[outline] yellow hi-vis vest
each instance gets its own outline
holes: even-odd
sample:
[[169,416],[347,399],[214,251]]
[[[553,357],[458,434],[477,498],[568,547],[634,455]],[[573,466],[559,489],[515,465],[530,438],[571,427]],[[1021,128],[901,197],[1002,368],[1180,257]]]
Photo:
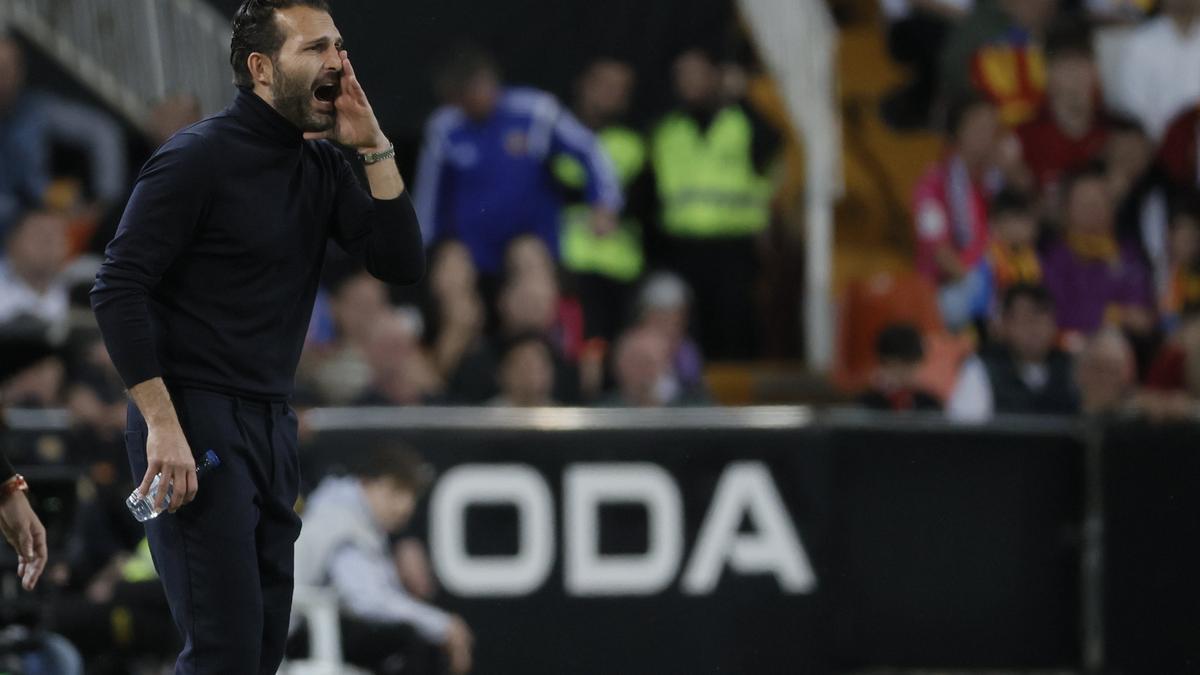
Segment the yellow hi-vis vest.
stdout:
[[662,211],[661,216],[663,229],[670,235],[689,238],[712,238],[750,235],[764,230],[769,222],[770,182],[755,170],[752,157],[753,131],[751,121],[738,106],[729,106],[720,111],[704,134],[693,119],[682,113],[671,113],[658,127],[652,140],[652,159]]
[[[634,218],[622,217],[618,230],[601,238],[592,231],[590,206],[578,204],[564,208],[560,236],[560,256],[564,266],[574,272],[596,274],[627,283],[633,282],[641,276],[644,266],[641,224]],[[642,171],[646,162],[646,148],[641,136],[628,128],[613,126],[600,131],[596,136],[613,163],[616,174],[623,188],[628,187]],[[559,181],[568,187],[583,188],[586,179],[584,167],[574,158],[564,155],[555,159],[554,172]]]

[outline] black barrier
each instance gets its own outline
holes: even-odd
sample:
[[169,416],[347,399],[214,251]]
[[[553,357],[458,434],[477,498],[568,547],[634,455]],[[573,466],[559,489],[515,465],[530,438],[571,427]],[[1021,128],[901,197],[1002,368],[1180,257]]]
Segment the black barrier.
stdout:
[[[1200,673],[1200,465],[1196,426],[1160,427],[1125,422],[1104,430],[1063,421],[1008,419],[977,427],[956,427],[928,418],[896,418],[789,408],[679,411],[327,410],[312,411],[313,440],[303,449],[308,484],[380,440],[407,439],[437,467],[440,476],[416,520],[416,530],[428,538],[446,606],[465,615],[477,632],[479,673],[827,673],[884,665],[917,668],[1050,668],[1131,673]],[[21,459],[37,456],[67,429],[62,414],[10,411],[5,447]]]
[[367,411],[357,419],[326,420],[308,453],[309,471],[318,474],[375,443],[400,438],[422,450],[440,473],[418,525],[427,531],[435,570],[447,589],[446,605],[468,618],[477,632],[480,673],[821,673],[877,665],[1056,668],[1078,666],[1080,650],[1079,543],[1083,447],[1069,428],[1049,427],[1018,433],[935,424],[866,426],[847,420],[813,424],[807,418],[737,420],[736,413],[598,416],[575,412],[505,425],[456,411],[397,417]]
[[[827,672],[830,663],[828,614],[819,580],[831,572],[818,566],[828,558],[830,444],[822,431],[784,429],[581,429],[552,431],[490,428],[422,429],[325,430],[316,437],[308,459],[318,465],[336,465],[349,453],[397,436],[420,448],[440,473],[417,525],[426,532],[436,573],[449,594],[446,605],[466,617],[476,632],[480,673],[700,673]],[[731,548],[739,558],[730,568]]]
[[1200,673],[1200,446],[1197,426],[1153,426],[1142,423],[1110,427],[1104,441],[1103,476],[1105,523],[1105,585],[1107,661],[1114,672],[1133,674]]
[[927,667],[1047,667],[1079,664],[1080,630],[1079,526],[1082,518],[1082,446],[1073,435],[1051,432],[1004,434],[982,429],[891,430],[835,428],[835,550],[845,581],[831,589],[838,623],[840,651],[861,666],[884,664]]

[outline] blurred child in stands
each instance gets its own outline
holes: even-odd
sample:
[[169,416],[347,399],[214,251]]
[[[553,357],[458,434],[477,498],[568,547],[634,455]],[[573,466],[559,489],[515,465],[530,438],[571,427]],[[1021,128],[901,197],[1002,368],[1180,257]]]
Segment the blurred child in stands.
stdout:
[[511,339],[503,346],[497,376],[500,393],[489,402],[492,406],[541,407],[556,405],[553,396],[555,365],[552,348],[541,335],[526,332]]
[[981,266],[989,244],[987,214],[989,197],[996,192],[1002,177],[997,159],[1002,136],[995,106],[986,100],[976,97],[967,97],[951,106],[947,116],[948,144],[940,161],[928,169],[918,183],[913,196],[913,221],[916,239],[916,264],[918,271],[937,287],[939,308],[946,327],[955,333],[981,316],[977,302],[984,292]]
[[694,390],[703,388],[703,357],[697,344],[690,336],[688,331],[691,309],[691,291],[681,278],[669,272],[660,272],[650,276],[642,287],[638,300],[638,323],[658,333],[667,339],[671,352],[670,356],[673,375],[681,387]]
[[[306,525],[296,545],[295,580],[299,587],[329,587],[338,597],[343,652],[348,661],[377,673],[434,674],[448,671],[457,675],[471,670],[473,636],[462,618],[437,608],[404,583],[394,558],[390,537],[407,527],[418,501],[432,480],[432,471],[414,451],[402,446],[384,446],[371,449],[349,476],[326,476],[309,498],[304,514]],[[288,654],[304,654],[306,631],[293,630]]]
[[1160,300],[1163,328],[1169,332],[1179,324],[1181,310],[1186,306],[1200,301],[1200,195],[1193,195],[1181,203],[1176,209],[1171,219],[1168,252],[1169,269]]
[[1005,190],[994,196],[989,209],[989,224],[991,241],[985,260],[989,296],[986,300],[989,315],[995,315],[1000,301],[1011,287],[1019,284],[1032,285],[1041,284],[1042,272],[1036,247],[1038,228],[1033,204],[1027,196],[1020,192]]
[[872,378],[872,387],[858,398],[859,405],[876,410],[905,411],[940,411],[943,405],[936,397],[922,388],[918,381],[917,373],[924,358],[924,350],[920,333],[911,324],[891,324],[882,331],[877,340],[878,366]]

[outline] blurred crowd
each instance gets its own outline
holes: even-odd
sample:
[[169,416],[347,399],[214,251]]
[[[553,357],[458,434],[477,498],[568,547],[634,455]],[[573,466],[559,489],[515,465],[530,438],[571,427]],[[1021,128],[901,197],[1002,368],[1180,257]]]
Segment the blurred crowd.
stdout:
[[[1142,414],[1165,420],[1195,414],[1200,378],[1200,0],[881,0],[890,51],[912,79],[882,102],[881,116],[898,132],[940,130],[945,152],[917,181],[911,204],[911,277],[879,276],[848,284],[841,307],[838,381],[847,397],[875,409],[943,411],[954,420],[983,421],[995,414]],[[779,157],[788,136],[745,99],[744,78],[710,51],[690,48],[673,61],[676,107],[645,128],[634,124],[636,72],[617,59],[600,58],[581,72],[570,100],[503,82],[500,65],[482,49],[465,44],[450,49],[433,76],[442,107],[430,114],[411,187],[428,246],[429,274],[416,288],[389,288],[331,249],[297,377],[295,405],[441,405],[658,407],[710,403],[705,362],[761,358],[765,322],[759,307],[766,233],[779,216],[773,200]],[[13,407],[69,410],[65,446],[38,446],[37,459],[89,468],[67,551],[46,577],[62,594],[50,610],[54,625],[86,654],[94,672],[133,672],[129,659],[170,655],[176,647],[141,532],[120,504],[130,488],[124,448],[125,392],[89,314],[87,293],[131,185],[123,127],[99,109],[43,92],[26,80],[21,42],[0,37],[0,341],[52,345],[40,361],[2,385],[0,402]],[[395,540],[428,480],[408,451],[375,454],[372,464],[319,487],[310,507],[336,521],[353,512],[362,546],[317,571],[363,608],[343,628],[376,661],[375,644],[439,643],[454,669],[470,663],[470,633],[463,621],[425,604],[435,593],[421,548]],[[142,131],[146,153],[201,115],[196,100],[184,95],[158,103]],[[1096,30],[1124,29],[1111,77],[1101,77]],[[386,621],[410,624],[416,632],[402,639],[371,627]],[[56,171],[65,153],[79,171]],[[381,610],[372,595],[394,598]]]
[[[1200,56],[1200,3],[1195,0],[1061,2],[1040,0],[884,0],[891,55],[911,67],[912,79],[881,102],[882,117],[898,130],[941,130],[945,151],[918,181],[910,206],[918,287],[930,288],[932,312],[913,312],[879,328],[873,356],[877,363],[864,403],[882,409],[944,409],[955,420],[983,420],[995,413],[1136,413],[1164,419],[1192,415],[1200,388],[1200,199],[1196,152],[1200,79],[1194,72]],[[1108,43],[1111,66],[1104,71],[1097,50]]]
[[[331,248],[297,380],[297,405],[572,405],[659,406],[709,401],[702,377],[705,359],[751,360],[761,353],[763,319],[757,308],[762,236],[772,222],[770,170],[781,146],[780,134],[745,102],[721,61],[703,48],[687,50],[673,62],[678,106],[645,130],[630,124],[636,75],[625,62],[598,58],[580,74],[570,107],[545,91],[504,84],[499,66],[487,52],[466,42],[448,50],[432,78],[442,104],[430,117],[410,188],[420,214],[430,261],[427,279],[414,289],[389,288]],[[0,169],[0,332],[44,334],[60,349],[5,385],[7,404],[40,409],[120,400],[120,388],[88,316],[87,289],[119,220],[129,185],[122,128],[99,109],[38,92],[25,78],[20,41],[0,39]],[[147,151],[199,117],[195,99],[182,95],[156,105],[145,130]],[[84,171],[53,173],[62,155],[83,158]]]
[[[672,62],[676,107],[655,118],[635,106],[636,72],[619,60],[599,57],[580,74],[568,103],[542,90],[504,83],[500,65],[485,50],[464,42],[448,49],[431,78],[442,105],[429,116],[410,184],[428,245],[429,275],[414,289],[389,288],[331,249],[296,383],[297,405],[663,406],[712,402],[703,374],[708,361],[750,361],[764,354],[763,263],[770,230],[781,218],[777,195],[782,151],[790,136],[746,99],[746,69],[701,48],[685,50]],[[908,310],[877,326],[857,321],[863,284],[848,284],[840,316],[838,385],[884,409],[908,406],[915,388],[957,419],[982,419],[995,412],[1080,412],[1090,398],[1078,360],[1098,349],[1111,358],[1120,407],[1166,416],[1188,414],[1199,391],[1200,191],[1197,166],[1200,77],[1187,74],[1200,55],[1200,0],[1087,0],[882,0],[888,48],[911,79],[882,101],[880,116],[899,133],[938,131],[945,138],[941,158],[916,180],[909,218],[918,296],[930,292],[934,310],[920,313],[927,301],[891,303]],[[146,152],[200,116],[196,99],[181,95],[156,104],[137,145],[124,138],[123,127],[97,108],[41,91],[25,79],[22,45],[5,37],[0,48],[0,336],[41,334],[58,348],[2,387],[10,406],[71,409],[73,417],[118,432],[122,391],[88,315],[86,291],[130,189],[127,152]],[[1101,68],[1098,31],[1120,32],[1106,69]],[[898,348],[914,373],[900,383],[886,368]]]

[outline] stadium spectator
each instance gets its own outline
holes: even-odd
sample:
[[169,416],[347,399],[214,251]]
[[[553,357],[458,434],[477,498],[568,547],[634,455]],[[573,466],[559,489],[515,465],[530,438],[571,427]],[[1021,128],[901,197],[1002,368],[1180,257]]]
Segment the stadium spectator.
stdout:
[[429,275],[432,295],[439,300],[461,293],[474,292],[478,281],[477,270],[466,246],[457,240],[447,239],[438,244],[431,253],[432,260]]
[[67,257],[67,222],[63,216],[45,211],[30,211],[23,215],[7,233],[7,243],[0,265],[0,325],[16,321],[35,322],[60,338],[64,336],[68,317],[69,303],[67,287],[60,278]]
[[1052,0],[984,0],[976,4],[970,15],[956,25],[948,37],[941,58],[941,94],[948,103],[959,100],[975,92],[980,92],[997,105],[1001,119],[1006,125],[1015,126],[1033,117],[1041,103],[1046,78],[1041,47],[1042,34],[1055,16],[1056,2]]
[[504,275],[506,279],[517,279],[527,275],[540,275],[548,277],[554,277],[558,276],[558,270],[551,254],[541,239],[532,235],[522,235],[513,239],[506,248],[505,255]]
[[[0,261],[0,332],[7,337],[24,337],[61,345],[68,334],[70,313],[68,285],[63,274],[67,251],[67,220],[60,215],[46,211],[30,211],[23,215],[7,234],[8,244]],[[11,405],[40,408],[49,408],[62,406],[67,373],[62,354],[49,354],[14,375],[0,391],[0,396]]]
[[330,308],[336,331],[335,341],[327,347],[312,368],[308,376],[320,400],[330,404],[346,404],[361,396],[370,382],[371,373],[364,356],[367,337],[371,329],[390,309],[386,285],[363,270],[341,280],[332,288]]
[[1081,411],[1088,415],[1108,415],[1136,410],[1135,383],[1136,366],[1133,351],[1128,341],[1120,330],[1110,327],[1100,331],[1090,338],[1076,360],[1075,376],[1080,396]]
[[884,16],[888,23],[887,42],[889,53],[899,63],[907,66],[912,72],[911,79],[901,88],[889,94],[882,104],[881,110],[884,117],[892,126],[902,129],[927,127],[937,91],[938,65],[944,43],[952,27],[964,19],[973,10],[974,0],[881,0],[880,4]]
[[947,403],[947,413],[951,419],[962,421],[985,421],[997,413],[1044,414],[1075,414],[1079,409],[1070,356],[1055,348],[1056,332],[1053,302],[1048,292],[1041,286],[1021,284],[1009,289],[1004,298],[995,341],[963,364],[958,381]]
[[1118,72],[1109,98],[1113,107],[1132,116],[1140,122],[1150,137],[1156,141],[1162,138],[1171,120],[1200,97],[1200,0],[1162,0],[1162,13],[1137,27],[1128,38],[1118,61]]
[[1154,147],[1138,123],[1128,118],[1112,117],[1110,121],[1110,131],[1104,154],[1104,160],[1117,209],[1118,239],[1137,243],[1150,267],[1157,292],[1161,294],[1169,273],[1168,251],[1170,204],[1184,193],[1173,194],[1163,168],[1154,162]]
[[989,225],[991,241],[985,260],[987,273],[989,298],[989,318],[993,313],[992,307],[998,307],[1008,289],[1020,284],[1039,284],[1043,278],[1037,251],[1038,227],[1032,203],[1024,194],[1011,190],[1003,190],[993,198],[989,208]]
[[[296,585],[329,587],[339,596],[342,651],[349,662],[377,673],[431,674],[440,672],[444,662],[452,673],[467,673],[471,668],[473,636],[463,620],[419,599],[403,585],[391,553],[390,536],[405,530],[418,501],[431,482],[431,471],[414,451],[404,447],[380,447],[371,450],[350,476],[324,478],[308,499],[304,514],[305,526],[296,545]],[[300,641],[289,646],[289,652],[303,651],[301,635],[293,620],[293,640]],[[445,662],[441,657],[432,646],[445,651]],[[403,670],[395,663],[402,660]]]
[[746,105],[726,102],[722,95],[720,72],[712,57],[701,49],[689,49],[674,62],[674,83],[680,107],[660,121],[651,139],[651,157],[660,211],[660,225],[664,235],[663,252],[667,266],[682,276],[695,293],[698,337],[707,355],[715,359],[747,359],[757,355],[759,318],[753,301],[759,269],[757,241],[770,225],[772,186],[765,173],[778,148],[778,135]]
[[159,145],[165,142],[178,131],[199,121],[203,117],[199,100],[194,94],[186,93],[178,93],[166,97],[154,104],[150,111],[145,127],[152,143]]
[[124,433],[127,404],[124,393],[124,386],[99,336],[89,337],[84,340],[77,357],[72,365],[67,393],[67,406],[73,426],[86,428],[89,432],[90,441],[81,444],[92,448],[101,443],[117,442],[121,447],[118,459],[124,462]]
[[704,386],[703,375],[704,360],[699,347],[690,336],[688,332],[691,316],[691,292],[684,281],[675,275],[665,272],[659,272],[650,276],[643,285],[638,298],[638,321],[640,325],[657,332],[667,339],[671,352],[671,362],[672,374],[682,389],[694,391],[702,390]]
[[497,66],[490,56],[475,47],[460,46],[451,53],[436,73],[436,88],[445,105],[433,113],[426,129],[414,193],[426,243],[453,236],[466,245],[486,286],[498,286],[505,251],[510,240],[526,232],[538,235],[556,256],[559,250],[559,223],[562,201],[547,165],[560,154],[570,154],[586,168],[586,195],[598,233],[615,229],[615,216],[622,206],[621,192],[610,162],[593,135],[549,94],[534,89],[502,87]]
[[878,335],[876,348],[878,364],[871,378],[871,387],[859,396],[858,404],[871,409],[894,411],[940,411],[943,405],[936,397],[923,389],[918,382],[917,373],[924,356],[921,334],[910,324],[893,324],[888,326]]
[[445,240],[432,250],[429,276],[431,301],[430,315],[433,319],[432,357],[437,371],[444,379],[457,371],[461,358],[481,340],[486,320],[484,306],[476,288],[476,271],[469,252],[464,245],[454,240]]
[[1185,307],[1200,303],[1200,194],[1180,203],[1172,217],[1169,250],[1169,266],[1166,284],[1160,288],[1160,301],[1159,306],[1164,326],[1170,331]]
[[1161,143],[1158,147],[1157,162],[1162,169],[1173,193],[1187,193],[1200,187],[1200,173],[1197,169],[1200,150],[1200,102],[1196,102],[1174,117],[1168,126]]
[[[554,164],[556,178],[572,193],[575,204],[564,210],[561,234],[561,253],[563,266],[573,274],[585,315],[585,335],[612,340],[623,326],[636,282],[642,274],[645,264],[642,220],[627,209],[612,232],[597,232],[592,225],[589,208],[584,200],[585,170],[576,159],[562,155]],[[644,191],[648,150],[643,136],[625,123],[637,77],[630,66],[614,59],[602,58],[591,63],[577,82],[575,113],[583,124],[595,133],[600,144],[609,157],[630,205],[646,201],[637,194]]]
[[671,347],[667,338],[654,329],[638,326],[627,331],[618,339],[613,356],[613,367],[616,384],[615,390],[600,401],[601,405],[613,407],[631,407],[646,408],[704,404],[705,398],[701,393],[683,389],[673,374],[671,366]]
[[1076,19],[1061,19],[1051,26],[1046,38],[1046,97],[1036,117],[1017,128],[1023,159],[1030,172],[1034,187],[1039,194],[1045,194],[1051,204],[1057,204],[1059,182],[1065,173],[1080,169],[1103,151],[1108,133],[1107,120],[1099,106],[1098,73],[1092,51],[1091,36],[1085,24]]
[[[128,410],[124,386],[99,335],[89,331],[72,342],[78,345],[71,352],[66,371],[65,404],[69,415],[70,427],[66,434],[68,462],[85,468],[88,477],[98,492],[108,492],[112,500],[99,500],[117,520],[129,521],[122,501],[135,486],[125,467],[128,462],[125,443],[125,428]],[[124,546],[130,548],[145,535],[138,527],[132,541],[125,541]],[[106,555],[94,555],[92,560],[103,558],[107,562]],[[137,523],[121,522],[126,527]]]
[[440,400],[444,390],[444,385],[433,364],[420,348],[421,331],[420,315],[410,307],[396,310],[377,319],[369,329],[364,344],[364,355],[371,374],[371,384],[363,394],[354,402],[358,405],[380,405],[401,406],[422,405]]
[[109,116],[88,106],[47,94],[26,89],[24,53],[21,46],[12,36],[0,34],[0,242],[25,209],[42,207],[51,179],[51,153],[55,146],[71,147],[86,154],[90,193],[99,214],[107,204],[117,202],[126,192],[126,150],[121,129]]
[[62,407],[62,393],[65,382],[65,365],[58,356],[48,356],[12,376],[0,389],[0,402],[13,407],[46,409]]
[[952,330],[959,330],[986,311],[980,300],[986,300],[985,280],[980,266],[988,247],[987,204],[1000,179],[995,160],[1000,129],[995,106],[982,98],[970,97],[955,104],[948,114],[949,143],[943,158],[926,172],[917,185],[913,199],[913,220],[915,228],[918,270],[938,288],[938,302],[944,322]]
[[580,392],[578,371],[562,351],[556,329],[557,309],[559,305],[559,293],[556,279],[540,274],[529,274],[507,281],[500,293],[498,310],[499,318],[499,329],[496,335],[477,340],[470,350],[464,354],[456,370],[448,380],[448,392],[453,401],[466,404],[480,404],[489,401],[499,393],[499,364],[505,343],[516,336],[531,333],[542,336],[552,347],[554,363],[554,399],[565,404],[579,401]]
[[500,359],[497,379],[501,392],[488,403],[494,406],[534,407],[555,405],[553,394],[555,367],[552,349],[542,336],[535,333],[517,336],[508,340],[504,346]]
[[1153,294],[1149,272],[1135,244],[1118,241],[1114,218],[1114,206],[1104,166],[1094,164],[1068,178],[1064,183],[1064,236],[1045,251],[1042,261],[1045,284],[1054,301],[1060,330],[1089,334],[1108,324],[1117,325],[1135,335],[1144,336],[1152,333],[1155,323]]
[[[541,239],[531,235],[523,235],[510,242],[505,258],[505,277],[509,280],[518,280],[527,275],[539,276],[558,287],[560,292],[555,312],[553,339],[557,348],[569,362],[577,362],[583,348],[585,329],[585,319],[584,308],[579,299],[563,292],[564,282],[550,253]],[[565,277],[569,281],[574,281],[574,277]]]
[[1166,397],[1177,397],[1189,401],[1200,401],[1200,304],[1191,304],[1183,310],[1178,328],[1163,345],[1148,371],[1145,383],[1148,390]]

